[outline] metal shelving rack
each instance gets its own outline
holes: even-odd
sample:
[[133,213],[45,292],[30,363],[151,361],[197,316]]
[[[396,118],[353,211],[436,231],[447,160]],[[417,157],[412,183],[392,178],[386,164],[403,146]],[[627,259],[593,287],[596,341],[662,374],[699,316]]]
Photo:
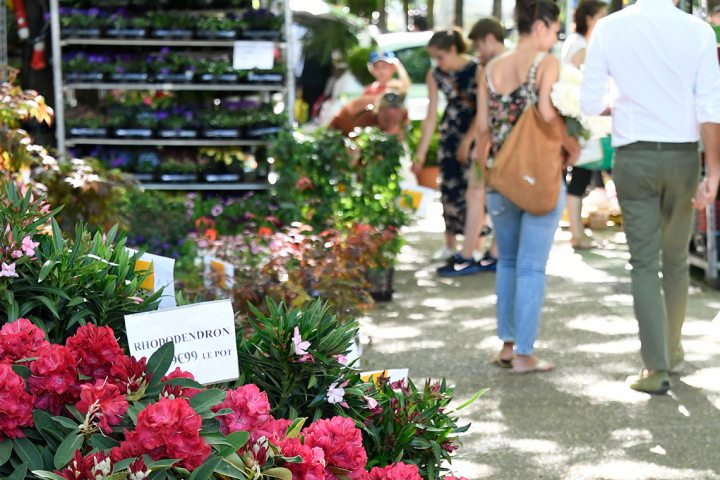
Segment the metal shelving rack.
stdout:
[[[267,97],[272,93],[283,93],[286,113],[291,125],[294,121],[295,83],[293,56],[289,50],[288,42],[292,37],[292,14],[289,0],[278,0],[282,5],[284,17],[284,34],[285,42],[273,42],[279,47],[285,49],[286,80],[284,85],[161,83],[64,83],[62,68],[62,52],[64,47],[75,46],[100,46],[157,47],[219,48],[231,49],[235,45],[233,40],[219,40],[107,39],[61,38],[59,0],[50,0],[50,11],[55,102],[55,119],[57,146],[61,155],[66,153],[68,147],[79,145],[150,146],[200,147],[215,146],[245,146],[250,147],[268,145],[267,140],[230,139],[154,139],[104,138],[67,138],[65,126],[65,107],[64,100],[66,96],[76,90],[152,90],[175,91],[249,92],[257,92]],[[147,189],[162,190],[206,191],[261,190],[269,189],[270,185],[266,183],[177,183],[147,183],[142,186]]]
[[705,243],[704,248],[704,255],[699,255],[695,252],[691,252],[690,257],[690,264],[705,271],[705,279],[708,284],[715,287],[720,287],[720,260],[718,256],[717,229],[717,220],[716,213],[717,207],[715,203],[708,204],[705,211],[706,221]]

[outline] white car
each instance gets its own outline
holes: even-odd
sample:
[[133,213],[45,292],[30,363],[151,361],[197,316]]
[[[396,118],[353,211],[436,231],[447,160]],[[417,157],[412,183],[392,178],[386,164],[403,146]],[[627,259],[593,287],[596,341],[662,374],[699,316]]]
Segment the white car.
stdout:
[[[405,67],[411,79],[411,83],[406,102],[410,120],[421,120],[425,118],[429,102],[427,88],[425,81],[427,71],[432,64],[425,48],[433,34],[432,30],[425,32],[412,32],[392,33],[380,35],[376,38],[377,50],[393,52]],[[320,125],[327,125],[347,101],[361,96],[364,86],[360,84],[350,71],[345,71],[336,83],[333,90],[332,100],[324,106],[319,119]],[[445,100],[441,98],[441,103]]]

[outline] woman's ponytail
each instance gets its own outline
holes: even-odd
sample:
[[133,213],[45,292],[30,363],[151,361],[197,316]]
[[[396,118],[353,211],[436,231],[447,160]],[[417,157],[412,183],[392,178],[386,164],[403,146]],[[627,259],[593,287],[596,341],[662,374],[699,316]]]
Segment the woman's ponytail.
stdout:
[[517,0],[515,10],[515,18],[518,31],[521,35],[530,33],[535,22],[539,20],[548,24],[559,20],[560,9],[554,0]]
[[428,43],[428,47],[436,48],[440,50],[449,51],[454,46],[458,54],[466,53],[467,49],[467,44],[465,40],[463,31],[458,27],[454,27],[453,29],[437,31],[433,35]]

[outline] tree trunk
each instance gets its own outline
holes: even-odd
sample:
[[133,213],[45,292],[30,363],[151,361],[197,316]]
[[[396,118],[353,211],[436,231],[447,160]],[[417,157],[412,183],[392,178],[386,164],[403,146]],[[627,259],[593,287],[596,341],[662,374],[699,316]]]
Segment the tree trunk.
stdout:
[[493,0],[493,13],[492,13],[494,17],[500,20],[502,19],[502,0]]
[[434,0],[427,0],[427,25],[429,30],[434,30]]
[[611,3],[611,13],[614,12],[621,10],[623,5],[623,0],[612,0]]
[[410,0],[403,0],[403,11],[405,22],[405,30],[409,32],[410,18],[409,12],[410,10]]
[[463,25],[463,8],[464,0],[455,0],[455,20],[454,24],[462,29]]
[[386,4],[386,0],[379,0],[378,5],[379,10],[378,27],[381,33],[387,32],[387,19]]

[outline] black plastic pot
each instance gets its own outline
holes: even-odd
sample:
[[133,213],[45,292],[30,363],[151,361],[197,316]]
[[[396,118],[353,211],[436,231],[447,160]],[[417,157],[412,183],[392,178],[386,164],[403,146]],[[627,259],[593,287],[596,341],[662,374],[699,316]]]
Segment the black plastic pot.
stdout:
[[259,73],[251,72],[247,75],[246,79],[248,83],[267,84],[281,84],[284,80],[284,75],[280,73]]
[[115,137],[120,138],[152,138],[153,134],[153,130],[148,128],[115,128],[112,133]]
[[108,129],[103,127],[94,128],[84,127],[72,127],[68,129],[69,136],[74,137],[102,138],[107,137]]
[[261,138],[266,136],[273,135],[279,133],[282,129],[282,127],[277,125],[254,125],[256,126],[251,126],[246,130],[246,134],[248,138]]
[[200,30],[196,32],[196,36],[201,39],[222,40],[233,40],[239,37],[237,30],[222,30],[218,31],[204,30]]
[[106,29],[105,36],[113,38],[146,38],[148,31],[146,28],[111,28]]
[[189,29],[183,29],[161,28],[151,30],[151,35],[153,38],[172,39],[188,39],[193,37],[193,30]]
[[195,129],[182,128],[178,129],[168,129],[162,128],[158,130],[158,137],[166,139],[193,139],[198,137],[198,131]]
[[180,73],[159,73],[155,75],[155,81],[162,83],[190,83],[193,81],[195,74],[192,70]]
[[205,138],[216,139],[232,139],[241,138],[241,130],[237,128],[207,128],[203,130],[203,135]]
[[181,183],[196,182],[198,178],[197,174],[180,174],[160,173],[160,179],[162,182],[173,183]]
[[242,37],[246,39],[257,40],[279,40],[281,37],[281,31],[261,30],[247,30],[242,32]]
[[392,300],[394,289],[393,290],[394,268],[379,270],[368,270],[366,273],[366,277],[370,286],[370,293],[374,300],[378,302],[388,302]]
[[129,72],[121,73],[115,72],[110,75],[111,80],[117,82],[140,83],[149,82],[149,75],[146,73],[137,73]]
[[76,37],[79,38],[99,38],[102,34],[102,29],[99,27],[81,28],[72,27],[68,28],[62,28],[61,32],[61,36],[64,38]]
[[243,181],[243,177],[242,174],[236,173],[207,173],[203,175],[204,179],[208,183],[238,183]]
[[75,82],[96,83],[104,81],[105,74],[101,72],[65,72],[65,78],[66,82]]

